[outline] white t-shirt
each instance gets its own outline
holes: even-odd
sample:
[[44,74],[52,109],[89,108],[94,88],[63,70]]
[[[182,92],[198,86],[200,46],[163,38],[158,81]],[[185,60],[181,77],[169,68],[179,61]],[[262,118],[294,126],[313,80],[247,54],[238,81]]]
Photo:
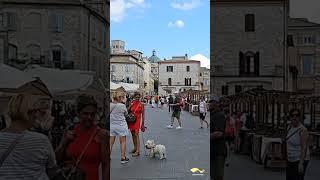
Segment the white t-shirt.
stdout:
[[205,113],[206,111],[206,103],[204,102],[200,102],[199,107],[199,112],[201,113]]
[[127,123],[125,119],[125,114],[127,114],[128,113],[125,104],[119,103],[110,103],[110,125],[116,125],[125,126]]

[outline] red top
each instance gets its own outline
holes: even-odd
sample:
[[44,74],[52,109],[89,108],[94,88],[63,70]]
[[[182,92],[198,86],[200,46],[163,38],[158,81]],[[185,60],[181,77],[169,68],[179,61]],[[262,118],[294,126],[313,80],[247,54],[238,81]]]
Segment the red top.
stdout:
[[230,115],[228,115],[226,119],[226,127],[225,132],[226,136],[234,136],[235,130],[233,125],[232,124]]
[[98,128],[97,135],[93,139],[87,149],[82,158],[82,159],[79,164],[79,168],[85,172],[86,174],[86,180],[99,180],[99,168],[101,161],[102,157],[101,156],[101,146],[99,142],[98,136],[99,132],[101,129],[96,126],[93,127],[88,130],[84,130],[86,131],[80,129],[80,125],[79,124],[75,126],[75,132],[76,136],[75,140],[71,143],[69,145],[66,150],[67,156],[71,157],[76,161],[78,157],[79,157],[90,138],[95,129]]
[[128,123],[128,127],[130,130],[131,131],[136,131],[134,132],[139,133],[141,125],[141,122],[142,114],[144,111],[144,107],[142,103],[140,101],[134,100],[131,105],[131,112],[135,114],[136,119],[135,123]]

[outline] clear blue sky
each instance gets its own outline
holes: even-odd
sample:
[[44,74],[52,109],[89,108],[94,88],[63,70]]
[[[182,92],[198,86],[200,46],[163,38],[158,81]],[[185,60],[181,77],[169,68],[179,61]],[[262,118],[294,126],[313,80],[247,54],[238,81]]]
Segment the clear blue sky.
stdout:
[[201,54],[209,58],[210,50],[210,4],[209,0],[111,0],[111,40],[125,40],[127,50],[135,49],[143,52],[145,56],[151,57],[153,48],[157,51],[157,56],[161,58],[170,58],[173,56],[183,55],[187,53],[189,57],[190,57],[196,54]]

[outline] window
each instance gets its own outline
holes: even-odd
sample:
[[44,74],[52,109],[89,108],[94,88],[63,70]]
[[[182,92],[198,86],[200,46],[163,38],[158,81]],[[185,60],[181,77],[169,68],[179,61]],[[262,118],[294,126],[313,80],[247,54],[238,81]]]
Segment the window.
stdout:
[[118,48],[118,45],[116,45],[116,48]]
[[13,45],[14,44],[9,44],[8,48],[9,54],[8,55],[9,57],[8,58],[9,60],[13,59],[17,59],[17,46]]
[[51,26],[51,29],[55,32],[62,32],[63,30],[63,14],[54,13],[52,14],[51,14],[50,18],[51,18],[50,22]]
[[168,78],[168,85],[171,86],[172,85],[172,81],[171,78]]
[[167,66],[167,72],[173,72],[173,66]]
[[191,78],[185,78],[185,86],[191,86]]
[[116,76],[114,75],[111,76],[112,81],[116,81]]
[[126,82],[129,83],[130,83],[130,78],[128,77],[126,77]]
[[241,93],[242,91],[242,86],[238,85],[236,85],[235,88],[235,94]]
[[245,32],[254,32],[255,30],[255,18],[254,14],[246,14],[245,17]]
[[189,72],[190,72],[190,66],[186,66],[186,71]]
[[287,40],[288,47],[294,47],[293,35],[288,35]]
[[105,49],[106,49],[107,43],[107,39],[106,41],[107,36],[106,27],[105,26],[101,27],[103,28],[102,32],[103,30],[102,35],[102,48]]
[[202,76],[202,73],[200,73],[200,76]]
[[209,85],[209,80],[207,79],[204,80],[204,85],[207,86]]
[[226,85],[224,86],[222,86],[222,95],[228,95],[228,86]]
[[128,72],[129,72],[129,68],[128,65],[125,65],[125,71]]
[[315,44],[316,40],[315,41],[315,36],[309,35],[311,36],[304,36],[303,41],[303,43],[308,45],[309,44]]
[[0,14],[0,27],[4,26],[4,18],[3,14]]
[[239,73],[240,71],[240,76],[259,76],[259,72],[260,68],[259,63],[259,52],[255,53],[251,52],[246,52],[248,53],[244,54],[241,52],[239,54],[240,62],[239,68],[240,67]]
[[305,75],[309,75],[313,73],[313,61],[314,57],[311,55],[302,55],[302,73]]
[[114,72],[116,71],[116,66],[114,65],[111,66],[111,71]]
[[52,59],[54,63],[56,69],[57,68],[61,68],[61,51],[59,50],[53,50],[52,53]]

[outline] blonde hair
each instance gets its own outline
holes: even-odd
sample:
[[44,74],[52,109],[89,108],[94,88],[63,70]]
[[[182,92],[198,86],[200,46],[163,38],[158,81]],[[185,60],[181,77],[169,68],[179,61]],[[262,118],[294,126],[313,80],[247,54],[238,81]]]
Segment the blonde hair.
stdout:
[[119,101],[124,98],[126,97],[126,93],[119,91],[115,91],[117,92],[113,93],[112,99],[115,101]]
[[12,121],[19,120],[28,120],[30,111],[35,110],[35,106],[38,98],[35,97],[29,94],[18,94],[10,99],[10,101],[8,105],[8,114]]

